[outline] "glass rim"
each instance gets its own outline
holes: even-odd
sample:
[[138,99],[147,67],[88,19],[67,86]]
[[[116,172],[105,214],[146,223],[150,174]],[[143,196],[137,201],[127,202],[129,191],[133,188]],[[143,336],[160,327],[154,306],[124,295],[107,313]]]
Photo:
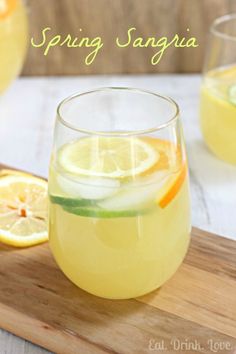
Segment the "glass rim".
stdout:
[[215,19],[210,27],[210,33],[214,34],[214,35],[223,38],[221,39],[233,40],[231,41],[236,41],[236,35],[230,35],[221,31],[217,29],[218,25],[227,22],[231,20],[235,20],[236,22],[236,13],[231,13],[233,14],[227,14],[219,17]]
[[[175,123],[178,119],[180,110],[178,105],[173,99],[168,96],[162,95],[148,90],[128,87],[111,86],[109,87],[103,87],[88,91],[80,93],[75,93],[67,97],[60,102],[57,108],[57,118],[61,124],[72,130],[89,135],[108,136],[126,136],[148,134],[154,132],[159,131],[168,127]],[[147,129],[127,131],[122,132],[116,131],[103,131],[88,129],[80,128],[76,125],[70,123],[65,119],[63,117],[61,113],[61,108],[67,103],[73,100],[73,99],[81,97],[87,95],[105,91],[119,91],[130,91],[142,94],[147,94],[152,95],[158,98],[160,98],[170,103],[175,109],[174,114],[164,123]]]

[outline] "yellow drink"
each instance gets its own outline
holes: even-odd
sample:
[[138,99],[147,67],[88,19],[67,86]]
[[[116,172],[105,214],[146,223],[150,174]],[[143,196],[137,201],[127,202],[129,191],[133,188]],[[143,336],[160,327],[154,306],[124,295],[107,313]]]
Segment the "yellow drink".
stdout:
[[[99,296],[114,299],[132,298],[145,294],[161,286],[166,280],[172,276],[184,258],[189,244],[190,224],[190,214],[188,180],[186,170],[186,163],[178,160],[178,153],[169,142],[143,137],[141,141],[149,144],[160,152],[157,163],[134,178],[134,175],[125,178],[95,179],[89,177],[85,180],[76,174],[76,166],[70,165],[66,169],[53,158],[51,163],[49,191],[50,197],[50,219],[49,230],[50,246],[58,264],[69,279],[84,290]],[[73,142],[62,147],[63,161],[70,155],[64,151],[69,150],[79,142]],[[82,148],[74,149],[82,155]],[[102,166],[108,170],[107,160]],[[171,154],[164,152],[167,148],[171,149]],[[81,160],[75,155],[78,163],[82,165]],[[134,150],[134,140],[130,144]],[[129,157],[127,148],[126,156],[128,161]],[[167,170],[172,165],[173,171]],[[111,147],[108,154],[112,155]],[[121,140],[120,146],[124,145]],[[111,138],[112,143],[115,138]]]
[[202,132],[206,142],[210,149],[221,159],[233,164],[236,164],[236,65],[229,67],[221,68],[210,72],[205,76],[201,92],[201,110],[200,108],[201,126]]
[[21,0],[0,0],[0,93],[4,91],[10,83],[19,73],[22,67],[23,61],[26,53],[27,45],[27,34],[28,30],[27,21],[26,11]]

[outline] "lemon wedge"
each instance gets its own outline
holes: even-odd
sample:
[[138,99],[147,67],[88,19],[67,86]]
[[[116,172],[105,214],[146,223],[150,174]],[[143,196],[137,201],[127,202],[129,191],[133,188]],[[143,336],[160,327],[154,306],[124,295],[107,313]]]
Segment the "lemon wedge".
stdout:
[[48,240],[47,225],[47,182],[42,179],[34,177],[31,175],[17,173],[19,174],[11,174],[1,177],[0,178],[0,242],[17,247],[23,247],[30,246],[44,242]]

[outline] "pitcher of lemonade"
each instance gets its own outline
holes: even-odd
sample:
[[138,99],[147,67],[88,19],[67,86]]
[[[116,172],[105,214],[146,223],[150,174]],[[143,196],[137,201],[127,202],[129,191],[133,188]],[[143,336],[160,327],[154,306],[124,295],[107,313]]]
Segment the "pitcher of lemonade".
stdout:
[[49,214],[49,240],[51,249],[59,266],[68,278],[78,286],[92,294],[111,299],[133,298],[147,293],[159,287],[173,275],[183,260],[189,245],[190,235],[190,215],[188,171],[178,107],[176,103],[169,98],[152,93],[135,89],[119,88],[105,88],[67,98],[58,106],[54,142],[50,167],[49,186],[50,209]]
[[15,77],[19,74],[22,67],[26,52],[27,47],[28,31],[28,25],[27,18],[26,9],[22,0],[0,0],[0,94],[4,91]]
[[232,164],[236,164],[236,14],[224,16],[215,20],[210,30],[210,38],[205,63],[201,93],[200,111],[201,129],[205,140],[209,148],[221,159]]

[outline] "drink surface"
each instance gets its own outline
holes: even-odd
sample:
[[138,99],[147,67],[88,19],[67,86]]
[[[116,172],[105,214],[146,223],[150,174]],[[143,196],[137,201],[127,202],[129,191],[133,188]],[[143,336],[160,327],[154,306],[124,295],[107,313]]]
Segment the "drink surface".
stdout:
[[220,158],[232,164],[236,164],[236,65],[233,66],[220,68],[209,72],[204,79],[201,92],[201,107],[200,111],[201,127],[205,140],[211,150]]
[[63,146],[58,153],[56,158],[52,158],[49,182],[50,208],[49,236],[51,249],[58,264],[63,271],[76,285],[93,294],[108,298],[118,299],[136,297],[151,291],[160,286],[174,273],[183,260],[189,243],[190,221],[189,195],[186,163],[182,158],[179,148],[174,147],[173,143],[153,138],[144,137],[140,138],[84,138]]
[[28,31],[26,11],[21,0],[0,0],[0,71],[0,93],[4,91],[10,83],[19,73],[21,69],[25,55],[27,47],[27,39]]

